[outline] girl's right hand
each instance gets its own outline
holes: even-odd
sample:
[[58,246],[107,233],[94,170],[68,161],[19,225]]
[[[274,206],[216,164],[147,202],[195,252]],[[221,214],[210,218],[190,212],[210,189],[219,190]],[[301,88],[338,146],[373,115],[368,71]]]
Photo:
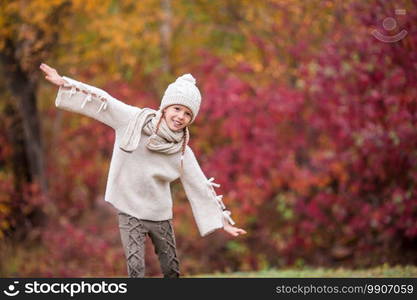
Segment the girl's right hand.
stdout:
[[66,81],[60,76],[56,70],[43,63],[40,65],[40,69],[45,73],[46,76],[44,77],[53,84],[59,86],[63,85]]

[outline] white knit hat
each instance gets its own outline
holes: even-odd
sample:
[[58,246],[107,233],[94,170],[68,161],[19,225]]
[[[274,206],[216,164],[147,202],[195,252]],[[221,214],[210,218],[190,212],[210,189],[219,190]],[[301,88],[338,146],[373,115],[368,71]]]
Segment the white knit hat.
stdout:
[[195,84],[196,80],[192,75],[188,73],[181,76],[176,79],[174,83],[170,83],[163,96],[159,110],[161,111],[167,107],[171,105],[178,104],[183,105],[187,107],[191,110],[193,115],[190,124],[194,121],[198,113],[200,107],[201,101],[201,95],[199,90]]

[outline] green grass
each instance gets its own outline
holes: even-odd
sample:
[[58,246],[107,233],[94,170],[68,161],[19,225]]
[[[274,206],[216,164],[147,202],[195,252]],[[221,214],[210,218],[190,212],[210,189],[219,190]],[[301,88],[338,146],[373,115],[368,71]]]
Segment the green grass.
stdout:
[[366,278],[381,277],[408,277],[417,278],[417,266],[390,266],[384,263],[384,265],[373,268],[353,270],[344,268],[319,268],[307,267],[296,269],[281,269],[279,270],[275,269],[265,270],[254,272],[219,273],[207,274],[203,274],[192,276],[184,276],[191,278],[208,278],[206,277],[215,278],[294,278],[317,277],[339,277],[343,278],[356,277]]

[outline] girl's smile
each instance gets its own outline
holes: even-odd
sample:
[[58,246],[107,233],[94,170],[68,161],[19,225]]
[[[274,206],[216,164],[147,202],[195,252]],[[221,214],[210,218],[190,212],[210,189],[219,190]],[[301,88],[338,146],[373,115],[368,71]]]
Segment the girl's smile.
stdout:
[[185,106],[177,104],[175,105],[171,105],[164,109],[164,117],[167,124],[169,128],[173,131],[179,131],[188,126],[192,119],[192,113],[190,109]]

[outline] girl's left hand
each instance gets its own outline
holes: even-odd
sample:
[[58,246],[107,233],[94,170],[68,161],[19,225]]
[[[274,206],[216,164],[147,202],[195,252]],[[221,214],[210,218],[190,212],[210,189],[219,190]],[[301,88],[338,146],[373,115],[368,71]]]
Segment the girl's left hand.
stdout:
[[223,229],[225,231],[231,235],[236,237],[237,236],[243,234],[245,234],[248,233],[244,230],[240,228],[235,227],[231,225],[227,222],[225,222]]

